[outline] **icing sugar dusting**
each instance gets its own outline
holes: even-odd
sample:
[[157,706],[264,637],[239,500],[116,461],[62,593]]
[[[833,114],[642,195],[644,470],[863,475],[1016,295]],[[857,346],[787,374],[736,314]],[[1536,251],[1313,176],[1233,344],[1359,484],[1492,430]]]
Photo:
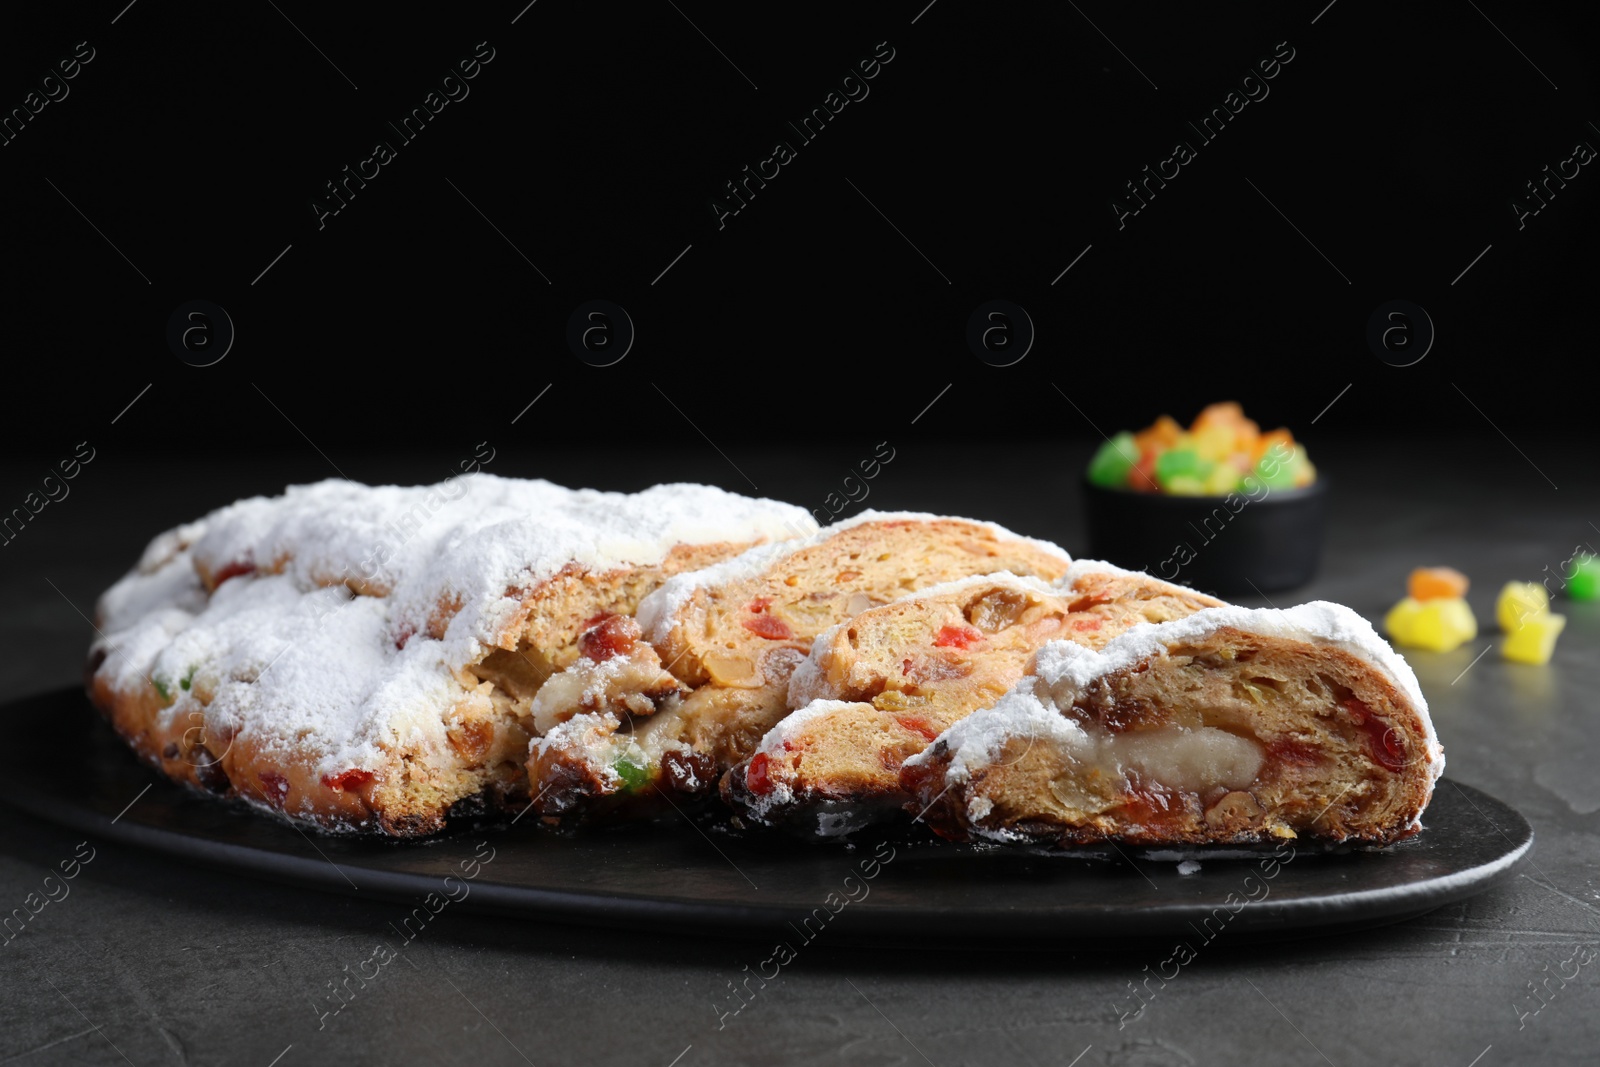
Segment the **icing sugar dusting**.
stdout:
[[[525,593],[570,564],[593,572],[661,563],[676,545],[780,539],[810,521],[802,508],[697,485],[663,485],[632,494],[566,489],[549,482],[516,480],[476,472],[430,487],[371,487],[335,480],[291,488],[279,497],[246,499],[155,538],[135,568],[101,597],[99,647],[108,652],[99,674],[120,692],[153,685],[173,698],[161,719],[203,711],[207,727],[314,758],[321,773],[380,768],[397,751],[446,745],[445,713],[469,693],[458,676],[497,643]],[[440,640],[425,636],[428,619],[456,607]],[[200,572],[244,574],[222,581],[208,598]],[[203,707],[196,693],[214,694]]]

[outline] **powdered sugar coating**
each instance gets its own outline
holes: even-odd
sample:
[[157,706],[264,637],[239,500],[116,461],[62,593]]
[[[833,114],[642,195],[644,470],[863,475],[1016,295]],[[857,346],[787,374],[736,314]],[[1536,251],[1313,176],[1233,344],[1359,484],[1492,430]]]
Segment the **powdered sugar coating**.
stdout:
[[806,548],[821,544],[840,532],[868,522],[904,521],[935,522],[951,521],[968,523],[987,530],[999,539],[1019,542],[1070,561],[1068,552],[1051,542],[1019,535],[997,524],[979,520],[920,512],[900,511],[886,512],[870,509],[850,518],[819,529],[811,521],[812,534],[775,544],[757,546],[734,558],[701,570],[675,576],[643,600],[636,615],[647,639],[656,644],[666,640],[679,612],[697,590],[757,577],[782,560]]
[[967,781],[973,772],[993,763],[1006,744],[1017,737],[1048,740],[1070,750],[1088,745],[1089,739],[1082,727],[1040,696],[1038,678],[1026,677],[1018,682],[991,707],[972,713],[949,727],[929,747],[907,759],[906,766],[920,766],[928,761],[941,743],[948,749],[951,759],[944,778],[948,785]]
[[[1070,588],[1079,579],[1090,574],[1106,574],[1123,577],[1134,577],[1171,586],[1172,584],[1153,577],[1146,572],[1129,570],[1102,560],[1086,559],[1080,558],[1073,561],[1068,570],[1056,583],[1060,588]],[[1185,587],[1172,586],[1176,589]],[[1193,591],[1185,589],[1186,593]]]
[[1192,595],[1198,591],[1153,576],[1144,571],[1129,570],[1102,560],[1084,559],[1074,559],[1066,573],[1054,583],[1057,593],[1069,592],[1078,580],[1090,575],[1100,574],[1118,577],[1135,578],[1162,588],[1173,593]]
[[[153,685],[173,698],[160,722],[203,709],[208,734],[227,736],[315,761],[320,774],[381,767],[395,752],[436,749],[446,743],[445,713],[469,693],[459,675],[501,641],[523,594],[570,564],[598,572],[661,563],[676,545],[782,539],[810,518],[798,507],[695,485],[664,485],[633,494],[566,489],[545,481],[525,481],[474,473],[428,487],[368,487],[338,480],[291,488],[280,497],[246,499],[154,539],[137,566],[100,600],[101,679],[125,694]],[[259,571],[222,581],[208,598],[199,571],[215,575],[247,564]],[[444,609],[454,609],[439,641],[426,636],[427,623]],[[380,595],[355,596],[346,583]],[[196,690],[213,694],[202,709]]]
[[1035,673],[1054,688],[1065,681],[1081,689],[1093,677],[1135,665],[1160,647],[1194,639],[1226,627],[1273,637],[1330,643],[1381,669],[1417,708],[1426,726],[1430,743],[1436,743],[1425,699],[1412,669],[1362,616],[1347,607],[1327,601],[1314,601],[1286,609],[1256,609],[1229,605],[1204,609],[1178,620],[1134,628],[1119,636],[1098,653],[1070,642],[1051,642],[1038,650]]

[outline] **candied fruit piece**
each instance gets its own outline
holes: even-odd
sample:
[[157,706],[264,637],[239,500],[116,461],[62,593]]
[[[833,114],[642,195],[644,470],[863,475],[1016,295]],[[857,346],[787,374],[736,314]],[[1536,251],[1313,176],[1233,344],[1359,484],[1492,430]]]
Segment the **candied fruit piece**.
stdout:
[[618,615],[608,615],[592,628],[586,630],[579,636],[578,644],[581,655],[597,663],[620,655],[625,656],[632,653],[641,635],[637,622],[630,617]]
[[1235,432],[1232,426],[1214,423],[1196,429],[1192,434],[1194,450],[1204,459],[1215,461],[1223,460],[1233,450],[1235,441]]
[[625,757],[620,757],[611,764],[612,769],[622,781],[625,792],[635,792],[642,788],[650,783],[652,776],[648,768],[632,761]]
[[1132,434],[1124,431],[1107,440],[1096,452],[1089,465],[1087,475],[1092,484],[1108,488],[1119,488],[1127,484],[1129,476],[1141,456]]
[[1546,612],[1525,618],[1517,629],[1509,634],[1502,644],[1502,654],[1505,658],[1516,662],[1539,665],[1548,663],[1552,656],[1556,642],[1566,623],[1566,616]]
[[1242,405],[1235,401],[1224,401],[1210,404],[1201,410],[1193,422],[1193,429],[1198,430],[1212,424],[1232,425],[1244,420]]
[[[1270,453],[1288,455],[1292,450],[1294,443],[1292,435],[1287,428],[1280,428],[1260,435],[1256,438],[1253,453],[1253,459],[1258,460]],[[1274,449],[1277,445],[1282,445],[1282,449]]]
[[1157,451],[1173,447],[1183,433],[1182,427],[1168,415],[1161,415],[1151,426],[1135,435],[1135,439],[1142,451],[1150,450]]
[[1546,589],[1537,583],[1525,582],[1507,582],[1496,600],[1496,619],[1501,629],[1508,634],[1515,633],[1525,620],[1533,616],[1546,614],[1549,610],[1549,598]]
[[[1221,496],[1261,484],[1282,489],[1310,486],[1318,477],[1306,451],[1285,428],[1263,435],[1257,423],[1244,417],[1240,404],[1230,401],[1208,405],[1198,414],[1188,431],[1165,414],[1139,432],[1118,434],[1097,450],[1086,475],[1090,483],[1110,487],[1122,486],[1139,492],[1163,492],[1174,495]],[[1131,440],[1132,452],[1121,445]]]
[[969,626],[956,626],[946,625],[941,628],[933,643],[937,647],[953,647],[963,650],[967,650],[983,642],[984,637],[981,632]]
[[1254,473],[1264,484],[1273,489],[1283,489],[1292,488],[1295,483],[1295,453],[1292,448],[1285,447],[1280,449],[1269,450],[1258,459],[1254,468]]
[[1255,447],[1260,437],[1259,425],[1254,421],[1247,418],[1239,421],[1234,427],[1236,449],[1254,454]]
[[323,776],[321,781],[324,786],[338,791],[353,791],[374,780],[375,776],[373,772],[362,769],[354,768],[343,772],[339,774]]
[[1211,462],[1202,459],[1193,448],[1175,448],[1158,455],[1155,464],[1156,480],[1165,488],[1170,488],[1171,479],[1179,477],[1186,477],[1201,481],[1210,472]]
[[247,561],[234,561],[225,565],[215,572],[213,576],[213,587],[219,586],[231,578],[241,576],[253,574],[256,569],[255,565]]
[[744,628],[757,635],[768,640],[789,640],[793,638],[793,633],[790,627],[780,619],[770,615],[759,614],[740,618],[740,623]]
[[1459,599],[1438,599],[1424,602],[1418,617],[1415,635],[1419,640],[1420,646],[1441,651],[1449,651],[1476,637],[1478,632],[1477,622],[1467,602]]
[[1600,557],[1587,553],[1579,555],[1575,561],[1575,569],[1566,586],[1566,595],[1573,601],[1586,602],[1600,599]]
[[746,772],[746,785],[750,792],[757,795],[765,795],[773,791],[775,785],[769,773],[770,757],[764,753],[758,752],[750,759]]
[[1203,485],[1205,493],[1209,495],[1225,495],[1236,490],[1240,479],[1240,474],[1238,469],[1230,463],[1223,462],[1217,464],[1204,480]]
[[1142,453],[1138,462],[1130,473],[1128,481],[1129,487],[1138,491],[1151,492],[1160,492],[1160,487],[1155,480],[1155,465],[1158,454],[1152,450],[1147,450]]
[[1410,628],[1422,604],[1413,597],[1407,596],[1398,601],[1385,615],[1384,630],[1392,637],[1399,640],[1402,633],[1409,633]]
[[895,715],[895,720],[900,726],[909,731],[921,735],[925,740],[932,742],[937,738],[939,731],[926,717],[907,715]]
[[1309,460],[1307,453],[1303,445],[1294,445],[1292,472],[1293,477],[1292,482],[1294,487],[1298,488],[1312,483],[1316,477],[1315,469]]
[[1438,652],[1448,652],[1477,636],[1476,621],[1466,600],[1458,598],[1420,601],[1406,596],[1385,616],[1385,628],[1396,643],[1404,646]]
[[1408,580],[1408,592],[1410,597],[1420,601],[1464,597],[1469,587],[1469,579],[1459,571],[1446,567],[1425,567],[1414,569]]

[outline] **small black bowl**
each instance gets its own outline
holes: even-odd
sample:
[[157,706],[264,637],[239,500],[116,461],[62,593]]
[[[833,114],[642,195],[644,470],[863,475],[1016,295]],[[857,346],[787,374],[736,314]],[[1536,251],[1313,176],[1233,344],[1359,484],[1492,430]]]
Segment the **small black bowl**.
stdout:
[[1323,546],[1328,488],[1320,475],[1311,485],[1290,489],[1270,489],[1263,485],[1254,494],[1236,493],[1225,496],[1180,496],[1109,489],[1083,481],[1091,556],[1173,582],[1224,595],[1263,593],[1302,586],[1316,574]]

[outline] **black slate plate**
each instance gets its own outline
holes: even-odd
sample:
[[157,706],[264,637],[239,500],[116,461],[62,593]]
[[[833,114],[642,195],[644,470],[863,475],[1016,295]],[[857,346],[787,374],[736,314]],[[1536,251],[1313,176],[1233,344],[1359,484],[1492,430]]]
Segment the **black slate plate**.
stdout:
[[1532,844],[1532,829],[1517,812],[1480,791],[1447,780],[1439,784],[1420,835],[1386,850],[1319,852],[1285,846],[1273,854],[1200,854],[1201,871],[1183,876],[1172,858],[1129,849],[1100,856],[1072,856],[946,843],[913,826],[844,846],[733,831],[717,813],[562,835],[528,823],[464,829],[429,841],[404,843],[303,831],[238,803],[217,802],[170,783],[137,761],[77,690],[63,690],[0,706],[0,797],[30,813],[94,836],[155,850],[191,862],[324,890],[403,901],[419,926],[443,908],[485,910],[535,919],[782,940],[796,947],[825,931],[829,943],[889,939],[908,946],[1028,947],[1063,940],[1181,937],[1196,945],[1225,933],[1228,942],[1350,929],[1398,921],[1475,894],[1510,875]]

